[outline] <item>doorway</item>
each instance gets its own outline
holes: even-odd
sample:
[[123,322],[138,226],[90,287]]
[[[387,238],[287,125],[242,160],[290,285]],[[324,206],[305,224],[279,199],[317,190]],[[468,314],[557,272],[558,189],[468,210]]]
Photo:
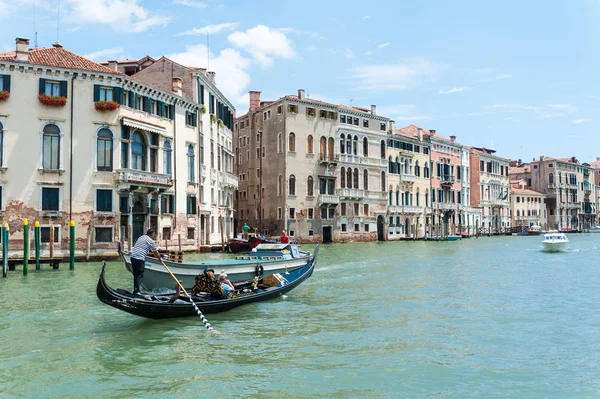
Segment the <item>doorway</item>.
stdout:
[[377,236],[378,241],[385,241],[384,228],[384,218],[381,214],[377,219]]
[[332,241],[332,227],[330,226],[323,226],[323,243],[331,243]]
[[142,202],[136,201],[133,208],[133,215],[132,238],[132,244],[135,245],[136,241],[140,236],[144,235],[144,227],[146,219],[146,213],[144,212],[144,208]]

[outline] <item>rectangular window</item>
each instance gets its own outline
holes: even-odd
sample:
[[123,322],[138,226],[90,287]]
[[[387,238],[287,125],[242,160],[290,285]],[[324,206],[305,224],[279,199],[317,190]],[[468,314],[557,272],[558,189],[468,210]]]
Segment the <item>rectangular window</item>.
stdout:
[[99,93],[99,101],[113,101],[114,97],[113,88],[101,87],[100,86]]
[[308,208],[307,213],[307,218],[308,220],[312,220],[314,217],[314,209],[312,208]]
[[306,109],[306,113],[308,116],[315,117],[316,115],[316,110],[315,108],[307,107]]
[[174,195],[168,194],[163,194],[161,198],[161,210],[163,214],[172,214],[174,213],[174,209],[175,201]]
[[197,206],[196,207],[197,201],[197,200],[196,196],[192,196],[188,195],[187,198],[187,202],[186,213],[189,215],[195,215]]
[[289,235],[290,237],[294,237],[295,236],[295,232],[294,230],[290,230]]
[[346,216],[346,203],[341,203],[340,206],[341,204],[341,208],[340,215],[342,216]]
[[95,242],[98,243],[112,243],[113,241],[113,228],[111,227],[95,227]]
[[429,148],[425,147],[423,149],[423,154],[427,154],[425,155],[429,154]]
[[341,230],[342,232],[346,232],[347,230],[347,225],[346,223],[342,223],[341,226]]
[[336,113],[332,111],[329,111],[328,114],[328,118],[332,120],[335,120],[336,118]]
[[48,96],[61,96],[60,83],[61,82],[45,80],[45,95]]
[[367,232],[371,231],[370,230],[370,225],[367,223],[365,223],[364,227],[364,231]]
[[59,193],[60,193],[59,188],[51,187],[42,187],[42,211],[60,211]]
[[354,116],[353,121],[355,123],[352,123],[356,126],[359,126],[359,118],[355,117]]
[[320,110],[320,118],[327,118],[327,111],[323,110]]
[[187,239],[194,239],[195,237],[195,228],[191,227],[188,227],[187,230]]
[[289,219],[296,219],[296,215],[295,208],[289,208]]
[[365,128],[369,128],[369,120],[367,119],[363,119],[363,127]]
[[386,129],[386,123],[380,123],[380,129],[381,131],[385,131]]
[[297,105],[290,104],[289,106],[288,104],[288,113],[290,113],[297,114],[298,110],[298,109]]
[[279,105],[277,109],[277,113],[280,114],[282,113],[282,105]]
[[354,226],[354,230],[355,232],[359,232],[360,230],[360,225],[357,223],[355,223]]
[[345,115],[341,115],[340,118],[340,123],[346,123],[346,117]]
[[171,227],[163,227],[162,234],[162,239],[167,240],[171,240]]
[[[53,227],[47,226],[43,226],[41,227],[40,228],[40,242],[43,243],[49,243],[51,239],[51,228]],[[53,239],[54,243],[58,243],[61,239],[60,234],[60,227],[58,226],[54,226],[53,229]]]
[[335,208],[328,208],[328,219],[334,219],[335,217]]
[[308,236],[310,237],[314,236],[314,234],[313,230],[309,230],[308,232]]
[[354,216],[359,216],[359,203],[354,203]]
[[282,218],[282,209],[283,208],[279,207],[277,209],[278,216],[278,220],[281,220]]
[[113,196],[113,191],[109,189],[96,189],[96,212],[113,212],[112,200]]
[[369,206],[368,204],[364,204],[363,208],[364,216],[369,216]]

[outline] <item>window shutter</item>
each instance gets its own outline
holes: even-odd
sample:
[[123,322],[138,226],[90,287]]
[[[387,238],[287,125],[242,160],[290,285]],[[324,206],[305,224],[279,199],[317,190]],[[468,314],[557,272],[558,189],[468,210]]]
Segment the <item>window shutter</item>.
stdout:
[[169,198],[170,196],[169,210],[171,214],[174,214],[174,202],[175,198],[174,195],[170,195]]
[[192,214],[196,214],[197,213],[196,210],[196,202],[197,200],[195,196],[194,196],[191,198],[192,202]]
[[5,91],[10,92],[10,80],[11,76],[9,75],[3,75],[3,85],[2,90],[7,90]]
[[174,119],[175,113],[175,109],[174,105],[170,104],[172,105],[169,105],[169,117],[172,121]]
[[123,90],[123,89],[119,87],[116,87],[112,90],[114,90],[114,101],[121,105],[124,103]]
[[196,111],[194,112],[193,125],[195,127],[197,127],[198,121],[198,112]]
[[185,113],[185,122],[187,126],[189,118],[189,113],[187,110]]
[[40,78],[39,81],[39,94],[45,94],[45,89],[46,79],[42,78]]
[[60,95],[63,97],[68,97],[67,91],[67,81],[61,81],[60,84]]
[[161,211],[163,214],[166,213],[166,196],[164,195],[162,196],[161,197]]
[[96,102],[100,100],[100,86],[98,85],[94,85],[93,92],[93,101]]
[[133,91],[129,91],[129,107],[134,108],[135,108],[135,93]]
[[191,214],[191,198],[189,195],[187,198],[186,210],[186,214]]

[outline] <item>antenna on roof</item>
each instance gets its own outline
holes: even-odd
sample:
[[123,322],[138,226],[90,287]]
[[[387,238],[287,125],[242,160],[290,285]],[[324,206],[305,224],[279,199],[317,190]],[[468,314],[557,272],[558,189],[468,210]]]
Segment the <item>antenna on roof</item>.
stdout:
[[36,5],[35,0],[33,2],[33,19],[34,37],[34,48],[37,48],[38,46],[37,36],[36,21],[36,12],[35,14],[36,9]]
[[60,17],[60,0],[57,0],[57,36],[56,43],[59,43],[59,39]]
[[349,105],[352,106],[353,99],[350,99],[349,101]]

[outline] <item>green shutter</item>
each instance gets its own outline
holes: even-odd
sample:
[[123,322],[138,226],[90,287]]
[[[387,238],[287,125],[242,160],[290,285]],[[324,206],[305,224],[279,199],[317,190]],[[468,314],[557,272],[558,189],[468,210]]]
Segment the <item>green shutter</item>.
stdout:
[[166,197],[167,196],[163,195],[161,197],[161,213],[166,213]]
[[187,196],[186,207],[186,214],[190,214],[191,212],[191,197],[189,196]]
[[67,86],[67,81],[61,81],[60,84],[60,95],[63,97],[68,97],[67,91],[68,93]]
[[135,93],[133,91],[129,91],[129,107],[131,108],[135,108]]
[[115,87],[113,90],[114,96],[114,101],[121,105],[124,104],[123,89],[119,87]]
[[169,209],[170,212],[168,213],[174,214],[175,212],[174,205],[175,199],[174,195],[170,195],[170,200],[171,198]]
[[172,121],[174,119],[175,111],[175,106],[172,104],[170,104],[169,107],[169,117]]
[[94,85],[93,90],[93,100],[94,102],[98,102],[100,99],[100,86],[98,85]]
[[39,94],[45,94],[45,89],[46,79],[42,78],[40,78],[39,81]]
[[196,206],[197,199],[195,196],[191,198],[192,200],[192,214],[196,214],[197,213]]
[[9,75],[3,75],[3,85],[2,90],[4,90],[8,92],[10,92],[10,80],[11,76]]

